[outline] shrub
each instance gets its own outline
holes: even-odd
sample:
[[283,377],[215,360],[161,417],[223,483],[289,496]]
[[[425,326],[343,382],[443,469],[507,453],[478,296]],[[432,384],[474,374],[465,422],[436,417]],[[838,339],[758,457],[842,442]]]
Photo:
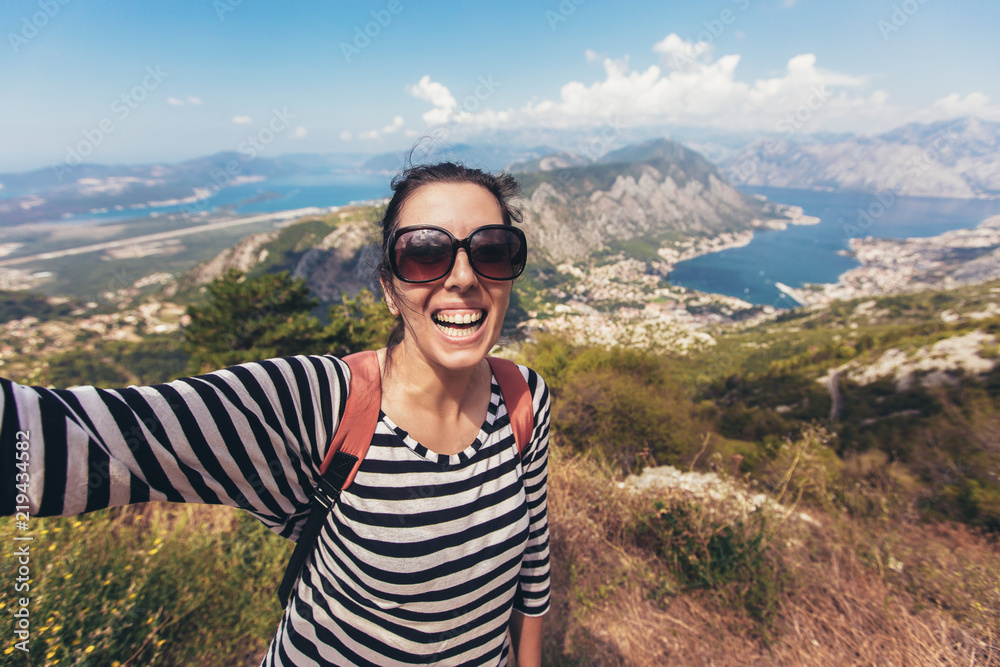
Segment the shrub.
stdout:
[[617,469],[626,472],[636,471],[650,456],[657,464],[676,463],[685,465],[696,449],[698,429],[693,417],[694,407],[689,401],[681,384],[667,373],[664,359],[652,353],[628,349],[574,348],[555,340],[549,340],[531,349],[529,363],[545,377],[553,393],[552,429],[554,433],[576,449],[608,462]]
[[638,514],[634,527],[635,538],[638,544],[654,552],[666,563],[683,589],[705,589],[714,591],[731,606],[742,608],[766,630],[777,610],[782,585],[775,560],[769,554],[765,531],[766,520],[762,511],[754,511],[744,520],[725,522],[709,517],[701,507],[689,501],[683,501],[669,506],[661,501],[655,501],[652,511]]

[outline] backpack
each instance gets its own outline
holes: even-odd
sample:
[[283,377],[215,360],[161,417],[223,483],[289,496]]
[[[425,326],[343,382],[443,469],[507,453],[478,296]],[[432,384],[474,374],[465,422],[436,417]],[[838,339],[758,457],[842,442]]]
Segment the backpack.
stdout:
[[[376,351],[367,351],[349,355],[343,358],[350,368],[352,388],[347,397],[343,414],[320,469],[321,475],[314,490],[308,519],[302,530],[278,590],[278,594],[282,607],[286,606],[295,581],[315,543],[328,514],[333,508],[341,492],[351,484],[366,454],[379,419],[381,400],[381,378]],[[497,380],[507,409],[520,456],[530,439],[534,425],[532,399],[526,380],[513,362],[497,357],[486,357]]]

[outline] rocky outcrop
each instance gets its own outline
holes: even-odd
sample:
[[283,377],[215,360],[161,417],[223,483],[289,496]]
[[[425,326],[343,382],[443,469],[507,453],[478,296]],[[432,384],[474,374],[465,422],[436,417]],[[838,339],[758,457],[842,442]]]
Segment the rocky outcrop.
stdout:
[[783,217],[776,206],[744,196],[728,183],[704,158],[667,140],[659,140],[642,145],[646,157],[638,161],[574,167],[525,176],[524,227],[532,247],[554,263],[580,261],[616,242],[645,239],[655,248],[665,239],[748,229],[763,224],[762,218]]
[[196,284],[205,284],[221,276],[232,267],[246,273],[267,258],[269,252],[266,246],[277,238],[279,230],[251,235],[244,238],[235,245],[225,250],[215,257],[193,269],[188,278]]
[[342,293],[353,296],[363,288],[373,289],[372,280],[378,259],[377,251],[372,243],[371,226],[366,223],[345,223],[326,236],[320,243],[307,251],[300,259],[292,272],[294,276],[305,278],[313,295],[324,302],[335,302],[340,300]]

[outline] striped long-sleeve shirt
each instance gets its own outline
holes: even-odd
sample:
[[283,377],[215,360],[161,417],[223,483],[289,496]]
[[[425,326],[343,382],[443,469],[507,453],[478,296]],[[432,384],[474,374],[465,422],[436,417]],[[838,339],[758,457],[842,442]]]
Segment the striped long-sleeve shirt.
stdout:
[[[531,441],[519,456],[507,413],[495,379],[487,417],[476,440],[458,455],[439,455],[427,449],[382,415],[367,455],[352,485],[343,492],[302,572],[264,661],[264,665],[408,665],[412,664],[505,665],[509,648],[506,631],[512,609],[529,616],[544,615],[550,602],[546,497],[549,394],[539,375],[522,367],[532,395],[535,426]],[[329,442],[341,416],[351,377],[345,363],[331,356],[300,356],[248,364],[161,385],[110,390],[85,387],[61,391],[0,382],[2,514],[13,514],[18,493],[15,442],[28,441],[30,474],[27,492],[31,515],[68,516],[117,505],[155,500],[223,504],[246,509],[279,534],[296,540],[308,514],[309,499]]]

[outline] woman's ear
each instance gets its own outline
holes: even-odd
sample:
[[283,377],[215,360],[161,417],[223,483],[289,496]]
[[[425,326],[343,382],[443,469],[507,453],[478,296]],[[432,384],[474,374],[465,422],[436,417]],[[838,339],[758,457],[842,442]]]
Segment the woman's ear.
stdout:
[[384,279],[380,279],[380,283],[382,288],[383,297],[391,314],[394,316],[399,316],[400,312],[393,297],[393,291],[391,285],[388,285]]

